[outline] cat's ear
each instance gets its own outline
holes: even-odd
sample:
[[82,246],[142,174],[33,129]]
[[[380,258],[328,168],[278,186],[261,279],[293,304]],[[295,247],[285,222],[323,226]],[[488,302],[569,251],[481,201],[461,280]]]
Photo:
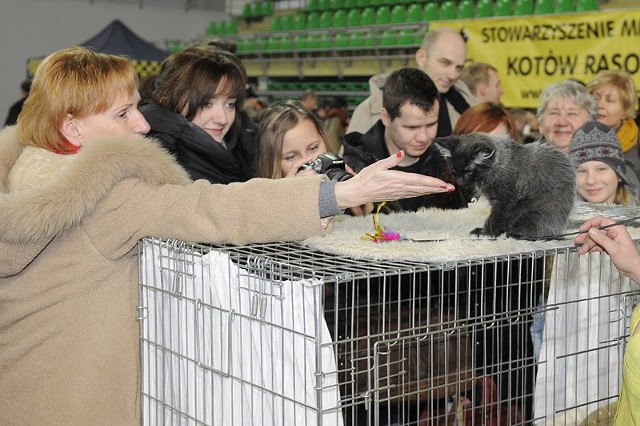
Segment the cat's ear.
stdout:
[[483,145],[485,146],[481,145],[475,148],[473,159],[474,157],[473,163],[480,165],[489,165],[495,162],[495,153],[496,149],[494,147]]
[[434,145],[439,151],[442,156],[446,158],[452,158],[452,153],[456,145],[460,143],[459,138],[454,136],[450,136],[448,137],[442,137],[434,139]]

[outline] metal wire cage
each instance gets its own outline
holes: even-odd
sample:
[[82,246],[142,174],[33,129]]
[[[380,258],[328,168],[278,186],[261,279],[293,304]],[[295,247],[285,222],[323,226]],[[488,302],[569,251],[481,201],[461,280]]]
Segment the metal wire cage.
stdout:
[[[577,424],[597,416],[609,419],[615,412],[630,314],[638,299],[638,287],[618,274],[605,254],[578,255],[572,246],[517,254],[439,263],[358,260],[309,249],[296,242],[232,246],[212,246],[147,238],[140,242],[141,403],[143,424],[244,425],[254,424],[339,425],[494,425]],[[544,320],[543,334],[531,332]]]

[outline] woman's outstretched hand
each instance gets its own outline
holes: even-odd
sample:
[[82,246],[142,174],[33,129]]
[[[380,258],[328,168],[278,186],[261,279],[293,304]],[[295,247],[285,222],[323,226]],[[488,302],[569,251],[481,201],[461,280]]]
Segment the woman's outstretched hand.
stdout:
[[389,169],[398,165],[404,156],[404,150],[364,168],[352,178],[345,181],[336,183],[335,189],[338,206],[343,209],[368,203],[374,202],[391,201],[425,195],[455,191],[454,186],[439,179],[424,175]]

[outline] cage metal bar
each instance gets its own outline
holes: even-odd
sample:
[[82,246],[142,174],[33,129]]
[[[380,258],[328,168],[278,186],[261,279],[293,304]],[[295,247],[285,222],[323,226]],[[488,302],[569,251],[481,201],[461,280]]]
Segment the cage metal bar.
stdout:
[[[230,424],[250,424],[256,412],[263,424],[354,424],[377,425],[410,424],[422,426],[446,424],[544,424],[557,417],[569,421],[571,415],[615,401],[619,389],[602,382],[620,373],[621,359],[628,334],[628,318],[639,297],[637,287],[626,287],[604,257],[578,258],[573,247],[441,263],[392,261],[381,262],[353,259],[312,250],[298,243],[274,243],[243,246],[211,246],[146,239],[140,245],[140,312],[142,378],[153,385],[142,383],[143,418],[187,424],[207,424],[221,418]],[[541,386],[540,369],[560,375],[559,363],[601,353],[606,360],[615,358],[617,367],[594,381],[606,390],[583,401],[561,405],[555,401],[541,403],[535,387]],[[580,348],[536,361],[529,329],[536,318],[546,317],[545,329],[570,334],[579,322],[549,323],[561,313],[570,309],[585,311],[587,316],[606,316],[606,330],[595,347]],[[549,301],[545,306],[539,305],[540,296],[573,281],[573,269],[586,271],[589,277],[581,282],[588,286],[600,281],[613,282],[611,292]],[[198,394],[210,394],[216,381],[231,381],[229,397],[234,408],[246,403],[247,413],[220,413]],[[206,283],[210,276],[202,259],[212,252],[227,256],[229,281]],[[248,335],[258,335],[261,342],[278,341],[281,354],[264,349],[253,359],[242,359]],[[195,385],[182,377],[181,363],[202,365],[205,357],[226,367],[203,372]],[[203,285],[211,291],[229,290],[220,307],[190,295]],[[228,350],[211,351],[211,332],[218,319],[227,327],[217,342]],[[280,355],[294,365],[306,363],[307,375],[289,376]],[[311,400],[270,385],[288,381],[289,386],[308,389]],[[298,302],[307,303],[301,317],[292,323],[278,322],[299,307]],[[257,366],[270,371],[248,377],[241,375],[243,368]],[[187,314],[191,309],[208,311],[208,321]],[[192,325],[196,329],[195,340],[183,339]],[[237,296],[239,312],[225,305]],[[293,292],[291,282],[305,287],[305,291]],[[577,370],[564,373],[575,380],[579,375]],[[270,412],[264,408],[270,404],[283,409]],[[195,345],[196,359],[190,359],[191,343]],[[167,342],[180,340],[177,349]],[[293,355],[302,355],[306,361],[295,360]],[[161,381],[149,376],[160,372]],[[596,374],[590,366],[583,373]],[[151,329],[150,321],[162,322]],[[320,338],[326,330],[331,339]],[[185,401],[195,399],[195,408]],[[165,318],[167,311],[177,317]],[[326,396],[334,391],[334,400]]]

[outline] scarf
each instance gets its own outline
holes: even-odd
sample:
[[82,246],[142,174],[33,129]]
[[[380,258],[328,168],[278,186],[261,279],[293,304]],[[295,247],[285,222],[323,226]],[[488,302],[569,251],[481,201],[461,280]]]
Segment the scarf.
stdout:
[[620,141],[623,153],[625,153],[629,151],[637,145],[638,141],[638,134],[639,130],[637,125],[632,118],[628,118],[623,121],[621,127],[617,130],[617,135]]
[[470,106],[468,103],[460,93],[452,87],[447,93],[440,94],[440,98],[438,118],[438,128],[436,137],[447,136],[451,135],[453,129],[452,128],[451,120],[449,116],[447,103],[450,103],[457,112],[461,114]]

